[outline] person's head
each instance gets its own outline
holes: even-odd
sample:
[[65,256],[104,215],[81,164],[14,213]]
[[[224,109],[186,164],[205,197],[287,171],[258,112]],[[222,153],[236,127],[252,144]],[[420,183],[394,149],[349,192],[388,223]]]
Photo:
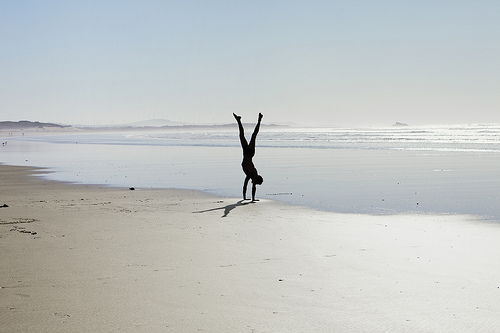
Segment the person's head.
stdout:
[[258,175],[252,180],[253,183],[257,185],[261,185],[263,183],[263,179],[262,176]]

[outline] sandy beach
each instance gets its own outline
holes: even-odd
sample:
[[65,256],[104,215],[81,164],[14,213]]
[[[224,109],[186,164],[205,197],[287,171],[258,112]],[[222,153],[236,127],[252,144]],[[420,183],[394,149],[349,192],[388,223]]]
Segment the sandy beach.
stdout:
[[404,215],[378,216],[330,213],[264,200],[254,204],[240,202],[238,198],[221,198],[194,191],[113,188],[52,182],[31,174],[45,172],[41,169],[1,165],[0,170],[0,207],[0,232],[0,326],[2,332],[499,332],[500,321],[500,224],[478,220],[472,216],[434,215]]

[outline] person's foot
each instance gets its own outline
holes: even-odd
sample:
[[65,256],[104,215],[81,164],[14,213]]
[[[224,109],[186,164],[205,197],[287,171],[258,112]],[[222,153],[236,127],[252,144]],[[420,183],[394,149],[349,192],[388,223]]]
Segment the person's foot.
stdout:
[[236,120],[240,120],[241,118],[241,116],[239,116],[234,113],[233,114],[233,115]]
[[259,113],[259,119],[260,121],[263,117],[262,113]]

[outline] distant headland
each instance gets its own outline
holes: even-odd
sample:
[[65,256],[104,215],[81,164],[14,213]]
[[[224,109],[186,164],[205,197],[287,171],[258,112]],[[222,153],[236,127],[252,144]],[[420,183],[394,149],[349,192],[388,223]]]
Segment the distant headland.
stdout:
[[[136,130],[189,129],[218,128],[230,128],[238,126],[234,123],[216,124],[188,124],[163,120],[152,120],[127,124],[109,125],[65,125],[53,123],[34,121],[23,120],[21,121],[0,121],[0,130],[54,130],[59,129],[92,131],[99,130],[101,131]],[[264,124],[263,127],[289,127],[288,125],[272,124]]]
[[63,125],[52,123],[46,123],[35,121],[31,121],[24,120],[20,121],[0,121],[0,129],[32,129],[39,128],[37,129],[44,128],[59,128],[72,127],[68,125]]

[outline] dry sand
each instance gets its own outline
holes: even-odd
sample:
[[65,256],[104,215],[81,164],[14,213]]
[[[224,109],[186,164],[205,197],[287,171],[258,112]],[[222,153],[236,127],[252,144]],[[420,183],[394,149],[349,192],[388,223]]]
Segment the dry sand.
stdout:
[[24,167],[0,166],[0,203],[9,205],[0,209],[0,331],[5,332],[500,332],[500,229],[498,224],[481,221],[465,216],[371,216],[336,214],[265,201],[241,206],[236,198],[218,198],[195,191],[126,189],[107,188],[53,182],[29,175],[40,170]]

